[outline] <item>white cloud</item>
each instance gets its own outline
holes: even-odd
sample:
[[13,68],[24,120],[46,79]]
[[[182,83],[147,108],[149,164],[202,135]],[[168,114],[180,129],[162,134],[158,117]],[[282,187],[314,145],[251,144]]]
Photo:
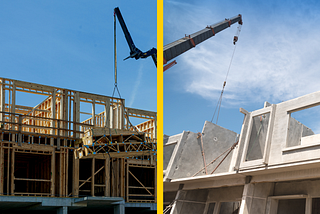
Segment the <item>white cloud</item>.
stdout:
[[[255,20],[248,17],[242,28],[237,47],[227,82],[223,102],[227,105],[249,104],[253,102],[262,102],[267,101],[276,103],[320,90],[320,61],[317,56],[320,56],[320,41],[318,37],[320,30],[317,26],[317,19],[313,20],[308,19],[308,17],[295,19],[294,16],[282,17],[280,14],[268,20]],[[233,46],[232,41],[236,28],[234,27],[221,32],[214,37],[204,42],[195,48],[185,53],[179,57],[178,62],[179,70],[183,70],[184,76],[183,83],[185,92],[196,94],[215,103],[220,95],[223,82],[225,79],[233,51]],[[171,25],[168,21],[166,27],[167,31],[171,31],[178,26],[185,26],[187,22],[190,26],[194,20],[197,20],[196,28],[202,20],[208,20],[206,11],[199,14],[199,6],[193,9],[188,5],[179,4],[180,9],[186,7],[189,11],[189,15],[184,17],[184,24],[178,23],[182,18],[177,18],[176,23]],[[181,30],[175,30],[173,34],[181,33]],[[179,13],[171,16],[174,17],[179,17]],[[172,38],[172,35],[168,35],[167,38]],[[199,28],[193,32],[201,29]]]

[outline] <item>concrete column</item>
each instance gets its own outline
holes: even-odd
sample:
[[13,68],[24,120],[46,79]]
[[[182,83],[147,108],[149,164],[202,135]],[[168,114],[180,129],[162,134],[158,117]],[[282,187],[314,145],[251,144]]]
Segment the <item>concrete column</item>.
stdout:
[[215,205],[213,214],[219,214],[220,210],[221,202],[217,202]]
[[306,201],[305,214],[312,214],[312,198],[308,197],[307,199],[306,197]]
[[239,214],[250,214],[250,211],[252,203],[254,188],[254,184],[252,184],[248,183],[250,184],[245,184],[244,187],[242,198]]
[[59,207],[57,210],[57,214],[67,214],[68,212],[68,207],[64,206],[65,207]]
[[120,204],[115,204],[114,207],[114,214],[125,214],[125,203],[123,202],[118,203]]

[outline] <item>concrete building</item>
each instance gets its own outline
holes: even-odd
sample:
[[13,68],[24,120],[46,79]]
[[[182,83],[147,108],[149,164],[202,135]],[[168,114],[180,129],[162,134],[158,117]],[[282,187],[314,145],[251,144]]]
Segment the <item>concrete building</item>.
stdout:
[[[4,78],[0,78],[0,213],[56,213],[60,214],[75,213],[87,213],[91,211],[119,214],[130,213],[156,213],[156,145],[156,112],[126,107],[124,99],[38,84]],[[141,123],[132,125],[130,118],[140,118]]]
[[316,134],[309,128],[293,118],[293,115],[310,108],[320,105],[320,91],[278,104],[265,103],[263,108],[252,112],[240,108],[240,112],[244,114],[244,119],[240,135],[209,122],[205,123],[202,133],[184,132],[174,136],[166,136],[164,144],[164,205],[166,213],[179,214],[195,213],[200,214],[231,214],[235,213],[246,214],[320,214],[320,134]]

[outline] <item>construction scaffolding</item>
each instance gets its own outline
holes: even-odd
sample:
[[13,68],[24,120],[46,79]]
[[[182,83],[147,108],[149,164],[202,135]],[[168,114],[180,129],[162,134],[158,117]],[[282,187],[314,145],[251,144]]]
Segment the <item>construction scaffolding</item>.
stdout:
[[[68,197],[95,196],[123,197],[126,202],[143,202],[156,203],[156,161],[157,153],[156,124],[157,116],[155,112],[124,107],[125,100],[117,98],[54,87],[15,80],[0,77],[0,195],[23,196]],[[132,117],[143,119],[142,123],[134,126],[129,122]],[[25,103],[39,99],[42,95],[42,101],[32,107]],[[90,113],[84,106],[91,105]],[[102,108],[102,112],[95,112]],[[82,117],[89,117],[82,121]]]

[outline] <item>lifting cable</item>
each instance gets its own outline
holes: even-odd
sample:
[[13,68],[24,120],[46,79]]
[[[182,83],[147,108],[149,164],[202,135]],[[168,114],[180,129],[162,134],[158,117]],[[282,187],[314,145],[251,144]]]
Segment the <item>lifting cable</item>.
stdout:
[[[114,14],[114,79],[114,87],[113,92],[111,98],[111,106],[114,98],[115,92],[117,92],[120,100],[123,111],[126,115],[126,118],[131,127],[135,128],[134,129],[138,134],[141,139],[140,133],[137,130],[135,126],[133,126],[129,119],[129,116],[125,109],[125,108],[117,83],[117,58],[116,39],[116,17],[114,12],[113,16]],[[108,115],[105,115],[106,119],[106,122],[109,121],[110,111],[110,105],[106,113]],[[111,124],[109,124],[109,125],[109,132],[110,140],[112,143]],[[111,166],[114,176],[114,180],[115,178],[115,173],[113,165],[113,161]],[[109,160],[111,160],[111,155],[109,154],[110,150],[109,146],[107,153],[109,157]]]
[[[115,92],[116,90],[118,93],[119,97],[123,111],[126,115],[126,118],[131,127],[136,131],[139,136],[140,137],[141,137],[139,132],[138,131],[135,126],[133,126],[129,119],[129,116],[125,109],[125,107],[122,99],[121,96],[117,83],[117,59],[116,42],[116,17],[114,12],[114,75],[115,79],[114,87],[111,99],[113,100]],[[110,107],[108,112],[108,115],[106,115],[106,119],[109,120],[109,115]],[[111,129],[109,124],[109,133],[111,137]]]
[[215,116],[217,109],[218,109],[216,121],[216,125],[218,122],[218,121],[220,110],[221,105],[222,101],[222,98],[226,84],[229,73],[233,59],[236,48],[237,43],[239,35],[240,35],[241,29],[242,24],[239,24],[237,28],[236,37],[235,35],[233,40],[234,48],[230,63],[228,68],[225,80],[223,84],[223,87],[218,101],[211,121],[212,122]]

